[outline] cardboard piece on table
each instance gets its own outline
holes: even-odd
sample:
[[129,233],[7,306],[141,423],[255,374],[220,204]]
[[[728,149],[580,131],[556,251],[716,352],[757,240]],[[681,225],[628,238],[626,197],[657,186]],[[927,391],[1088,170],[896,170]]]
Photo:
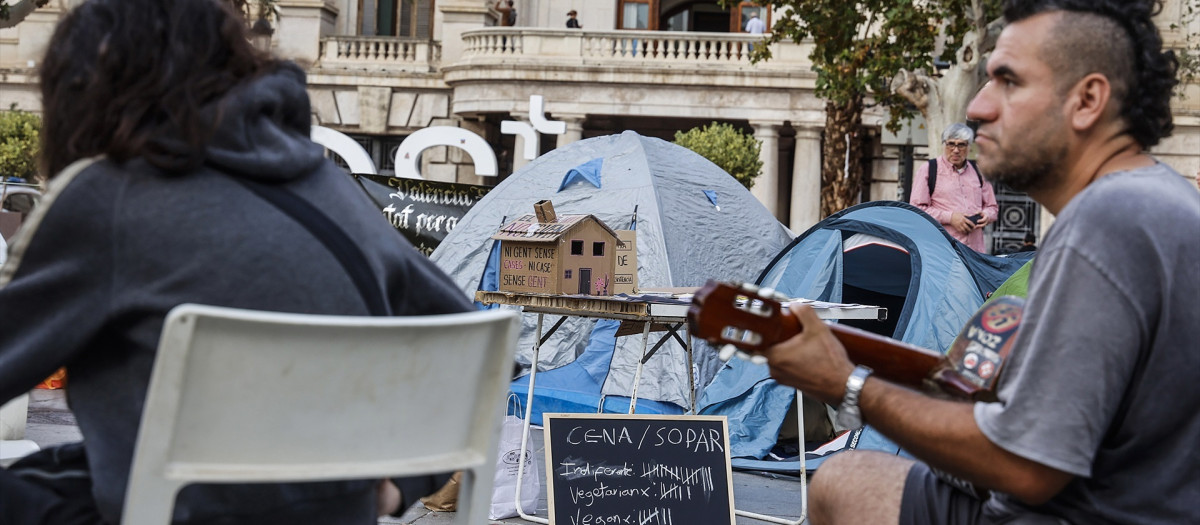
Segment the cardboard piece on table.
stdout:
[[613,290],[613,295],[626,294],[631,295],[635,294],[638,284],[638,269],[636,235],[636,230],[616,230],[619,241],[616,250],[616,263]]

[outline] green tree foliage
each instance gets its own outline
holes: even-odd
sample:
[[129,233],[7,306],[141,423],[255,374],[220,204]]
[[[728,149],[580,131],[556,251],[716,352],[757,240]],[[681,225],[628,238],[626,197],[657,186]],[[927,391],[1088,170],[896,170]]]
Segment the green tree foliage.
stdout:
[[[1000,0],[861,0],[850,2],[843,0],[770,0],[760,3],[772,6],[775,23],[765,42],[772,44],[785,40],[814,45],[810,58],[816,75],[816,95],[826,100],[826,119],[822,152],[821,215],[825,216],[857,203],[862,191],[862,115],[867,103],[886,105],[891,113],[890,127],[897,127],[901,119],[911,118],[912,112],[903,98],[890,92],[889,82],[901,70],[932,69],[937,40],[941,34],[945,41],[944,51],[939,58],[952,61],[968,30],[982,26],[978,21],[998,14]],[[771,58],[770,45],[754,46],[753,59],[757,61]],[[734,5],[733,0],[721,0],[724,5]]]
[[755,178],[761,173],[762,165],[760,158],[761,144],[751,135],[747,134],[727,123],[714,122],[709,125],[692,129],[685,132],[676,132],[674,143],[687,148],[706,158],[733,176],[740,183],[747,188],[752,188]]
[[7,111],[0,111],[0,178],[6,178],[10,176],[17,176],[31,179],[37,174],[37,149],[41,124],[40,116],[28,112],[12,109]]

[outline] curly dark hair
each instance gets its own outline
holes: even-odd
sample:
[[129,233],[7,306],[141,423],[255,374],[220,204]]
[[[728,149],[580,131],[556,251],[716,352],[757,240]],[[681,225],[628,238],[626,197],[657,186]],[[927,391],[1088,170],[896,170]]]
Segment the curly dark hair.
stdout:
[[1173,51],[1162,51],[1162,40],[1152,19],[1162,8],[1161,0],[1008,0],[1004,12],[1005,19],[1011,23],[1045,12],[1064,11],[1076,16],[1065,17],[1059,21],[1044,53],[1048,63],[1063,74],[1059,86],[1065,88],[1092,72],[1104,73],[1112,86],[1112,98],[1119,108],[1119,115],[1131,136],[1144,148],[1149,148],[1171,134],[1173,127],[1170,99],[1172,90],[1177,83],[1178,62]]
[[[200,164],[203,150],[220,120],[220,109],[208,108],[239,83],[274,69],[279,63],[250,45],[243,20],[218,0],[89,0],[64,17],[52,36],[40,72],[43,111],[42,171],[49,178],[77,159],[103,154],[120,163],[139,156],[168,171],[182,171]],[[167,149],[155,141],[166,137],[185,146]]]

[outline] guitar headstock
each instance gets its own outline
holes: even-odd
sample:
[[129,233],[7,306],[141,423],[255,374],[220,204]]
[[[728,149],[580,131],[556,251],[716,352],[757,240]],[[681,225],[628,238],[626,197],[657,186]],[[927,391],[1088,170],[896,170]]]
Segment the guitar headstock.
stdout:
[[[693,295],[693,303],[688,312],[688,318],[691,334],[716,346],[729,345],[750,353],[757,353],[795,334],[797,324],[794,317],[780,304],[787,298],[768,288],[761,288],[751,284],[725,283],[711,280]],[[722,350],[722,359],[728,359],[727,352]]]

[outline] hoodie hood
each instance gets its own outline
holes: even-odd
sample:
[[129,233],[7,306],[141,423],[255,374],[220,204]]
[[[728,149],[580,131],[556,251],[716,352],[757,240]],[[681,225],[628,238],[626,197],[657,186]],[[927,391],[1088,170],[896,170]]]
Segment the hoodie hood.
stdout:
[[[204,149],[204,163],[231,175],[268,182],[280,182],[297,178],[311,172],[324,161],[324,149],[310,140],[311,110],[303,71],[292,62],[282,62],[275,70],[244,82],[207,108],[204,114],[211,119],[218,119],[217,127]],[[181,152],[188,150],[177,137],[166,136],[156,140],[155,149],[164,152]]]

